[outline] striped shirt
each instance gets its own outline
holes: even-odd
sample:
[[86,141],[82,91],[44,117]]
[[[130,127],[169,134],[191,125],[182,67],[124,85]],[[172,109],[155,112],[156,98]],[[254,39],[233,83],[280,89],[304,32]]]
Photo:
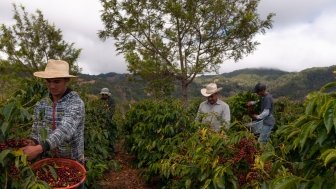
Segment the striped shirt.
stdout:
[[61,157],[74,159],[80,162],[84,162],[84,131],[85,109],[84,103],[76,92],[71,91],[66,94],[58,101],[54,104],[50,97],[45,97],[35,105],[34,114],[34,120],[32,128],[32,138],[36,140],[41,144],[43,142],[47,142],[50,147],[50,151],[55,152],[57,157]]

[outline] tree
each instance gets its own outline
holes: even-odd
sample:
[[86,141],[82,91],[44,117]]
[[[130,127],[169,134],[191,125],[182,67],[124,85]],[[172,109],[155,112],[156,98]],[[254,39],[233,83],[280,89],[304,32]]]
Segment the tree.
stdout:
[[42,11],[37,10],[35,15],[33,14],[29,15],[23,6],[18,7],[14,4],[14,15],[13,17],[16,22],[14,25],[10,26],[3,24],[0,25],[0,52],[6,56],[0,56],[0,60],[6,60],[12,65],[17,65],[25,68],[25,71],[32,72],[43,69],[49,59],[62,59],[70,63],[71,71],[77,73],[79,70],[78,66],[73,64],[80,56],[81,49],[74,48],[74,43],[69,44],[62,39],[62,34],[61,30],[56,28],[55,25],[49,23],[43,16]]
[[[131,73],[138,74],[146,78],[152,78],[159,79],[168,76],[179,82],[182,90],[182,99],[187,103],[187,90],[188,86],[197,75],[209,72],[218,71],[219,65],[228,59],[239,60],[245,55],[250,53],[258,46],[258,41],[253,41],[253,37],[259,33],[265,33],[265,30],[272,27],[272,20],[273,14],[269,14],[265,20],[260,19],[256,10],[259,0],[171,0],[162,1],[142,0],[101,0],[103,7],[101,18],[105,26],[104,30],[99,32],[99,36],[104,40],[111,37],[116,40],[115,44],[119,53],[124,53],[125,58],[128,63],[128,68]],[[157,75],[157,77],[148,77],[148,75]],[[147,70],[155,70],[150,72]]]

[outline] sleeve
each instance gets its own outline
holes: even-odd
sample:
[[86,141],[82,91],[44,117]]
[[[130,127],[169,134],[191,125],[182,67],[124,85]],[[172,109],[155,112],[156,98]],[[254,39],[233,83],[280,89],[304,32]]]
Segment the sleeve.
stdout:
[[77,128],[83,119],[84,117],[84,105],[83,101],[79,100],[75,102],[68,107],[64,112],[63,118],[60,124],[54,131],[52,134],[50,134],[47,140],[50,146],[50,149],[54,149],[62,143],[67,140],[70,140],[75,133],[77,129]]
[[264,109],[262,113],[258,115],[257,114],[257,119],[263,119],[269,115],[270,110],[268,109]]
[[229,105],[225,104],[223,108],[224,108],[222,114],[222,116],[223,120],[224,120],[228,123],[230,123],[231,118]]
[[253,105],[254,105],[258,102],[256,101],[248,101],[248,104]]
[[43,112],[41,112],[40,104],[38,103],[37,103],[34,108],[33,121],[31,136],[31,137],[34,141],[35,143],[38,142],[39,142],[39,133],[38,135],[39,127],[39,120],[43,119],[43,117],[41,117]]
[[263,99],[264,101],[265,106],[264,109],[262,111],[258,116],[257,114],[257,119],[263,119],[269,115],[272,104],[272,98],[268,96],[267,96]]

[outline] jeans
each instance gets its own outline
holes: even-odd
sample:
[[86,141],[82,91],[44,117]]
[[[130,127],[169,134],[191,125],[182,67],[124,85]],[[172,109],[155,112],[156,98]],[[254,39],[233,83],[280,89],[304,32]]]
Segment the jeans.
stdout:
[[260,136],[258,137],[259,142],[263,143],[267,143],[270,137],[271,132],[274,126],[275,125],[265,125],[263,124],[263,120],[259,120],[261,121],[254,121],[248,124],[247,126],[251,131],[253,133]]

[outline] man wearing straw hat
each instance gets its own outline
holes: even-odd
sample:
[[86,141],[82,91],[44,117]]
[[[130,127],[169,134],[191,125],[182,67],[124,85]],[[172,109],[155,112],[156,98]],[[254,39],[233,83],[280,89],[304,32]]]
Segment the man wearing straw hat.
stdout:
[[223,88],[217,88],[217,87],[216,83],[211,83],[206,86],[206,88],[201,88],[201,94],[207,98],[207,100],[201,103],[198,110],[197,117],[196,119],[200,120],[205,124],[209,124],[211,129],[216,132],[219,132],[222,126],[224,125],[228,127],[230,122],[230,110],[229,105],[218,98],[219,96],[219,91]]
[[67,87],[70,80],[70,78],[77,77],[69,74],[69,64],[62,60],[49,60],[44,71],[35,72],[34,76],[45,79],[49,94],[35,105],[34,114],[34,119],[31,137],[35,144],[23,147],[23,150],[30,160],[36,158],[42,154],[46,155],[51,153],[53,156],[60,157],[70,158],[78,161],[84,164],[84,127],[85,107],[83,102],[76,92]]

